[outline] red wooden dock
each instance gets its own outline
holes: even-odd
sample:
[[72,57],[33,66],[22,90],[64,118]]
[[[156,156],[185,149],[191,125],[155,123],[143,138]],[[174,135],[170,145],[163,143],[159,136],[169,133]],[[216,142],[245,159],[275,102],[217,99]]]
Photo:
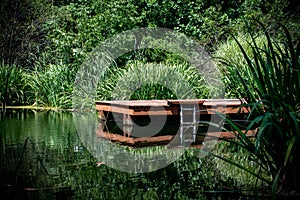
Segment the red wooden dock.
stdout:
[[[106,121],[109,114],[116,114],[122,115],[123,135],[111,133],[102,127],[97,132],[97,136],[103,138],[113,141],[132,146],[143,144],[142,146],[152,145],[152,143],[157,145],[166,143],[172,139],[176,133],[173,135],[169,135],[153,137],[145,137],[139,138],[131,137],[132,127],[133,123],[132,118],[137,117],[140,119],[151,116],[176,116],[181,119],[179,121],[182,134],[185,131],[183,123],[185,115],[193,115],[192,120],[186,127],[194,126],[193,140],[194,143],[203,139],[203,136],[198,136],[196,127],[198,122],[195,117],[196,113],[200,116],[204,115],[209,116],[218,113],[229,115],[247,114],[249,110],[241,104],[246,103],[244,100],[236,99],[197,99],[195,100],[140,100],[118,101],[96,101],[96,110],[98,111],[100,120]],[[235,135],[232,133],[222,132],[220,137],[231,137]],[[211,135],[215,133],[207,133]],[[182,111],[186,110],[185,113]]]
[[113,112],[133,116],[159,115],[180,115],[180,105],[198,105],[200,115],[201,114],[214,114],[218,112],[226,114],[235,114],[239,112],[243,113],[247,113],[249,111],[244,107],[239,107],[242,103],[246,103],[244,100],[236,99],[199,99],[195,100],[141,100],[119,101],[96,101],[96,110],[99,111],[99,116],[104,117],[102,112]]

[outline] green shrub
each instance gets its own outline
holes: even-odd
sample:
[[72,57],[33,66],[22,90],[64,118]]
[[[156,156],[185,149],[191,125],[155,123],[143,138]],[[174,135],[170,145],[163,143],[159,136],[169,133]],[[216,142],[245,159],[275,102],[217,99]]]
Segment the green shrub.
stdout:
[[40,54],[45,51],[46,51],[49,46],[50,41],[46,38],[48,33],[46,31],[44,25],[52,14],[51,0],[2,0],[0,4],[0,10],[1,14],[0,23],[0,60],[3,60],[6,64],[10,64],[14,63],[23,68],[33,67],[37,57],[39,60]]
[[[194,1],[182,0],[173,1],[169,0],[157,1],[151,1],[145,0],[141,1],[127,0],[100,1],[95,0],[89,1],[74,1],[58,3],[53,6],[53,15],[44,25],[47,32],[47,37],[52,43],[49,52],[51,56],[60,60],[65,64],[80,65],[88,53],[102,41],[124,31],[140,27],[159,27],[168,28],[182,33],[197,40],[204,46],[208,45],[207,48],[213,50],[215,45],[223,41],[231,34],[244,31],[251,24],[250,21],[254,19],[261,19],[267,24],[273,19],[277,9],[280,16],[276,21],[285,20],[289,18],[285,16],[283,11],[288,4],[277,2],[266,2],[262,0],[256,1],[210,1],[198,0]],[[257,28],[254,24],[250,26]],[[298,30],[296,26],[294,30]]]

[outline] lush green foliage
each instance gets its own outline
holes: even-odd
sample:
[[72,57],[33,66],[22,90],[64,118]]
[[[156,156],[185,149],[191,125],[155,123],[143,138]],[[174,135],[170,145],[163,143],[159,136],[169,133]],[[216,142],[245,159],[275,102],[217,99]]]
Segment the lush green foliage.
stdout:
[[105,100],[112,99],[129,99],[133,100],[142,99],[177,99],[204,98],[208,98],[209,94],[209,88],[205,86],[203,78],[199,75],[198,71],[186,64],[174,64],[170,63],[164,64],[152,63],[144,64],[146,63],[136,61],[125,66],[125,68],[114,68],[104,79],[100,81],[100,85],[98,87],[98,95],[97,99],[101,99]]
[[69,68],[64,65],[50,65],[45,67],[41,70],[36,69],[35,71],[28,75],[29,82],[30,86],[35,93],[35,104],[41,106],[45,106],[66,108],[70,108],[72,104],[71,95],[73,90],[73,86],[76,70]]
[[2,104],[2,106],[9,105],[13,105],[22,103],[26,103],[28,99],[27,98],[31,96],[29,93],[30,91],[28,87],[25,86],[27,86],[27,82],[26,78],[25,71],[21,69],[18,66],[14,65],[10,66],[3,63],[1,63],[0,68],[0,104]]
[[50,41],[46,39],[46,35],[48,34],[45,29],[45,25],[51,14],[51,9],[50,1],[46,0],[2,0],[0,3],[0,11],[1,15],[0,22],[0,60],[9,65],[14,64],[19,65],[22,69],[30,67],[33,68],[35,63],[40,61],[42,55],[49,47]]
[[262,0],[258,1],[243,1],[239,2],[223,1],[209,1],[199,0],[191,2],[185,0],[169,1],[171,0],[155,1],[136,1],[132,0],[112,1],[103,1],[99,2],[95,0],[93,1],[73,1],[54,7],[57,12],[46,25],[48,32],[48,38],[53,42],[53,50],[48,53],[68,64],[80,64],[87,53],[101,41],[123,31],[139,27],[163,27],[178,31],[199,41],[204,45],[206,44],[210,47],[227,38],[230,33],[233,34],[245,30],[251,20],[258,19],[266,23],[270,23],[274,17],[274,12],[279,17],[277,21],[287,20],[284,14],[277,14],[284,12],[285,6],[289,5],[288,2],[284,3],[278,1],[269,3]]
[[[300,42],[292,40],[289,33],[286,28],[282,26],[285,32],[286,42],[283,44],[271,38],[267,31],[265,32],[266,44],[261,49],[253,37],[250,45],[251,49],[251,54],[247,54],[241,43],[236,40],[247,64],[246,68],[226,59],[221,62],[226,65],[228,82],[231,87],[241,85],[242,89],[236,91],[237,97],[247,98],[248,106],[252,109],[249,117],[253,120],[247,128],[249,130],[258,127],[257,138],[255,143],[248,139],[235,124],[227,120],[237,132],[241,139],[239,145],[253,154],[253,158],[267,171],[272,178],[271,184],[273,192],[280,190],[300,190],[299,178],[300,174],[296,169],[299,169],[300,151],[300,132],[299,128],[300,122],[300,109],[299,111],[300,93]],[[260,173],[256,176],[264,180]]]
[[[255,1],[215,1],[197,0],[192,2],[185,0],[179,0],[173,1],[169,0],[153,1],[145,0],[141,1],[129,0],[114,1],[82,0],[57,0],[53,1],[47,0],[22,1],[18,0],[9,1],[5,0],[0,3],[2,16],[0,25],[1,37],[0,41],[1,55],[1,60],[6,64],[16,63],[21,68],[31,69],[35,75],[37,67],[39,74],[47,71],[50,66],[62,66],[71,70],[69,77],[75,76],[74,69],[78,69],[88,53],[102,41],[122,31],[140,27],[163,27],[178,31],[194,38],[209,49],[215,49],[218,43],[226,39],[228,35],[243,31],[249,26],[259,29],[257,25],[249,22],[256,18],[267,24],[273,21],[281,21],[289,26],[295,37],[299,36],[297,18],[298,4],[291,0],[276,0],[271,2],[263,0]],[[151,62],[160,62],[167,59],[178,61],[175,57],[167,53],[156,50],[144,50],[137,53],[142,57]],[[140,60],[135,51],[122,56],[116,62],[118,66],[126,66],[129,60]],[[65,97],[58,103],[51,102],[40,97],[40,101],[44,104],[60,106],[70,97]],[[53,98],[53,93],[49,99],[61,99],[62,91],[57,97]],[[64,94],[68,94],[73,86],[68,86]],[[273,30],[274,35],[280,36],[275,26]],[[19,104],[33,102],[28,100],[18,102]],[[38,95],[47,93],[34,91]],[[32,91],[30,95],[27,99],[32,99]],[[72,84],[69,80],[65,82]]]
[[[230,37],[222,44],[218,46],[218,48],[213,55],[216,60],[221,59],[225,59],[227,63],[235,67],[228,67],[221,62],[217,62],[218,67],[223,75],[223,81],[226,88],[226,96],[230,98],[236,98],[240,92],[246,93],[245,89],[241,83],[237,80],[233,83],[234,78],[229,76],[232,76],[233,71],[238,69],[240,73],[244,80],[247,80],[248,83],[254,83],[254,76],[252,76],[252,72],[247,65],[247,62],[242,53],[239,49],[239,45],[241,45],[248,56],[252,58],[254,57],[252,50],[253,45],[252,39],[250,34],[240,34],[234,38]],[[255,44],[258,48],[263,49],[267,42],[267,39],[259,33],[254,38]],[[237,39],[238,43],[234,40]]]
[[153,1],[146,0],[142,1],[127,0],[117,1],[97,1],[99,0],[85,1],[74,0],[70,1],[54,1],[44,0],[24,1],[14,0],[13,2],[5,0],[1,4],[3,16],[1,23],[2,38],[1,39],[1,57],[7,63],[16,62],[24,67],[31,65],[46,58],[42,55],[46,55],[47,62],[54,64],[60,63],[77,65],[81,63],[87,53],[101,41],[123,31],[138,27],[163,27],[172,29],[181,32],[198,40],[204,45],[207,44],[211,47],[221,41],[227,38],[229,34],[243,31],[251,19],[258,19],[267,24],[273,21],[280,21],[290,25],[294,31],[294,35],[298,34],[297,30],[296,15],[299,6],[292,1],[287,0],[270,2],[262,0],[256,1],[211,1],[199,0],[191,2],[185,0],[169,1],[171,0]]

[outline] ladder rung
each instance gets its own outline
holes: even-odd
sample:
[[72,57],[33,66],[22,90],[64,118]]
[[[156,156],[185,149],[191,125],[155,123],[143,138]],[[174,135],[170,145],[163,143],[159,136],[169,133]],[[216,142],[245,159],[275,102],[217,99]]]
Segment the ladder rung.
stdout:
[[196,109],[192,108],[181,108],[181,111],[194,111]]
[[194,125],[194,123],[192,122],[182,122],[181,125]]

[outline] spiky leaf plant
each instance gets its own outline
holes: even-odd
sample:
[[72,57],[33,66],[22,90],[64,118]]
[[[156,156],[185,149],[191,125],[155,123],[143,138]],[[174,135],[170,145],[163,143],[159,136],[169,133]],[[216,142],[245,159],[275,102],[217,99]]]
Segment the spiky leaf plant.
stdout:
[[110,68],[107,76],[102,79],[97,89],[97,99],[105,100],[109,99],[136,100],[163,99],[173,99],[208,98],[211,90],[215,89],[207,86],[203,77],[199,74],[197,70],[185,64],[175,64],[169,63],[165,64],[161,63],[146,63],[135,61],[126,65],[124,69],[116,68]]
[[16,65],[6,65],[3,61],[0,65],[0,105],[1,103],[4,108],[6,104],[7,105],[19,105],[25,103],[26,99],[25,100],[24,89],[25,84],[24,77],[25,72],[21,68]]
[[[300,45],[299,41],[293,41],[286,27],[282,26],[286,39],[284,43],[274,40],[266,30],[264,34],[266,42],[262,48],[258,46],[254,36],[252,35],[249,44],[251,48],[251,54],[247,53],[241,43],[234,37],[239,49],[236,50],[241,52],[246,62],[246,66],[242,66],[227,59],[220,59],[220,61],[226,68],[226,76],[228,87],[233,88],[238,86],[242,88],[234,91],[237,98],[246,98],[251,111],[249,117],[252,121],[245,131],[258,127],[255,142],[248,139],[242,131],[229,119],[226,120],[236,132],[239,137],[239,141],[230,141],[237,143],[242,147],[248,150],[253,155],[253,161],[259,163],[267,174],[258,174],[253,172],[253,175],[269,184],[274,197],[276,193],[280,193],[284,191],[300,191],[300,175],[299,171],[300,163],[300,72]],[[251,173],[246,166],[242,166],[227,159],[228,162]],[[267,175],[271,181],[268,181]],[[222,159],[226,159],[219,156]]]

